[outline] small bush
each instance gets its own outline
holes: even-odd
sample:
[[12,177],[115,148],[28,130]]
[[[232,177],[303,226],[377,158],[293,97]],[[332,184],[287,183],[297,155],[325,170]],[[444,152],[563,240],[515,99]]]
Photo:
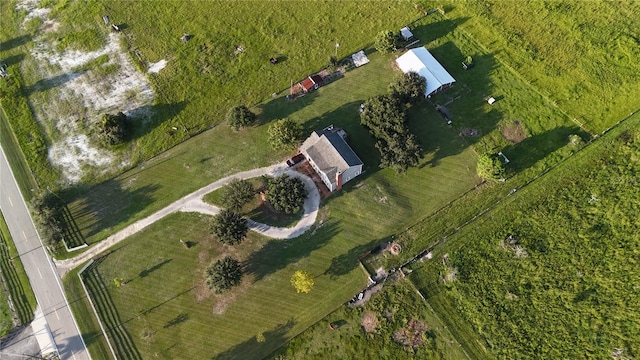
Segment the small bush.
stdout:
[[95,135],[99,143],[105,146],[114,146],[125,142],[130,136],[132,131],[132,127],[129,120],[125,114],[120,111],[117,115],[105,114],[100,120],[96,126],[95,131]]
[[483,154],[478,160],[477,167],[477,174],[483,179],[489,181],[498,181],[504,178],[505,172],[504,165],[498,155]]

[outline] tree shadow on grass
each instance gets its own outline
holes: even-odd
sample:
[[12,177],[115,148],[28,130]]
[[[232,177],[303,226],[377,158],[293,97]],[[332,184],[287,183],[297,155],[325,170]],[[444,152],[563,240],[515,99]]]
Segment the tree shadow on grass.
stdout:
[[[71,192],[80,190],[78,189],[69,189],[61,191],[63,198],[76,198],[67,205],[74,225],[74,231],[87,240],[89,244],[99,239],[91,239],[95,235],[104,230],[121,224],[131,219],[132,215],[140,212],[155,200],[151,195],[158,190],[159,185],[148,185],[133,189],[126,189],[123,179],[111,179],[85,190],[81,195],[71,196]],[[69,191],[69,195],[64,194]]]
[[[180,102],[169,104],[163,104],[145,105],[129,111],[126,116],[133,118],[134,130],[130,139],[136,139],[145,135],[157,127],[172,119],[176,118],[179,113],[186,107],[187,101],[180,101]],[[169,123],[167,129],[167,136],[171,137],[176,136],[178,132],[188,133],[189,129],[181,123],[176,121],[175,123]]]
[[274,120],[285,118],[294,113],[311,104],[319,94],[317,91],[313,91],[293,100],[288,100],[284,97],[278,97],[264,103],[257,105],[258,112],[257,121],[255,122],[255,126],[268,123]]
[[21,53],[22,54],[13,55],[3,59],[0,59],[1,62],[6,64],[7,66],[11,66],[19,63],[24,59],[25,55]]
[[[430,42],[445,36],[470,19],[469,17],[464,17],[453,19],[444,18],[442,15],[437,12],[425,17],[421,17],[409,24],[413,29],[411,30],[415,37],[413,38],[420,39],[422,44],[426,44]],[[438,18],[437,21],[434,21],[434,16]],[[428,19],[429,23],[425,24]]]
[[569,136],[573,134],[581,135],[585,139],[590,136],[578,127],[573,127],[561,126],[545,132],[528,137],[519,143],[506,146],[502,151],[510,161],[506,168],[511,172],[519,172],[530,167],[550,154],[569,143]]
[[317,227],[303,235],[293,239],[279,240],[274,239],[267,242],[262,248],[251,254],[243,264],[246,274],[253,275],[257,282],[267,276],[284,268],[290,264],[309,256],[312,252],[322,247],[334,237],[338,231],[338,221],[330,221],[318,228]]
[[161,268],[165,265],[172,261],[172,259],[167,259],[157,264],[156,264],[149,268],[143,270],[139,272],[138,277],[139,278],[143,278],[147,276],[155,271],[160,269]]
[[31,35],[25,34],[27,35],[22,35],[6,41],[1,43],[0,44],[0,50],[5,51],[7,51],[13,48],[21,46],[25,44],[30,41],[32,39]]
[[212,357],[211,360],[227,360],[236,359],[259,358],[269,354],[286,341],[288,332],[292,329],[295,323],[292,319],[285,323],[277,325],[274,329],[263,333],[264,338],[264,342],[258,342],[256,336],[255,336],[244,342],[236,345],[227,350]]
[[362,245],[356,246],[347,251],[347,252],[337,256],[332,259],[331,264],[322,275],[329,275],[331,279],[335,279],[350,272],[357,267],[360,260],[369,255],[380,253],[386,246],[390,239],[391,238],[386,238],[382,239],[376,239]]
[[27,96],[36,92],[40,92],[45,91],[64,85],[64,84],[73,80],[84,74],[88,70],[82,70],[70,72],[54,76],[50,78],[38,80],[38,81],[24,90]]

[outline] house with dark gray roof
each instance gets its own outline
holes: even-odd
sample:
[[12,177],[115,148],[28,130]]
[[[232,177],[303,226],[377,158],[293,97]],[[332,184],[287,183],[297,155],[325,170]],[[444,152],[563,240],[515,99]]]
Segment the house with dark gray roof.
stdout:
[[360,159],[346,142],[346,134],[344,130],[335,128],[331,126],[320,131],[314,131],[304,142],[300,148],[300,152],[302,153],[330,191],[338,190],[346,183],[362,173],[363,163]]

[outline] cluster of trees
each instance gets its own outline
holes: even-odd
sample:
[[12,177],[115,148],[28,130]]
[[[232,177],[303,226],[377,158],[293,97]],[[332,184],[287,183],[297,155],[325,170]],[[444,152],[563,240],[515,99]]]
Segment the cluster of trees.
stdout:
[[381,156],[381,167],[394,167],[399,172],[405,172],[409,167],[417,165],[422,155],[422,149],[415,136],[408,129],[405,110],[406,104],[415,104],[423,99],[426,87],[426,82],[425,78],[416,73],[411,72],[403,75],[390,85],[390,94],[376,96],[365,101],[361,117],[361,124],[367,128],[376,141],[375,145]]
[[64,228],[65,224],[64,221],[63,212],[64,204],[61,199],[51,193],[44,193],[35,196],[32,198],[31,203],[33,211],[33,219],[38,229],[39,234],[43,242],[48,245],[53,246],[57,245],[63,240]]
[[275,210],[289,214],[294,214],[300,211],[307,196],[307,192],[304,185],[303,181],[298,178],[284,174],[274,178],[266,178],[266,198]]
[[100,144],[108,147],[120,144],[126,141],[131,137],[133,130],[132,122],[124,113],[120,112],[116,115],[110,114],[104,114],[100,120],[96,125],[94,129],[94,133],[95,137]]

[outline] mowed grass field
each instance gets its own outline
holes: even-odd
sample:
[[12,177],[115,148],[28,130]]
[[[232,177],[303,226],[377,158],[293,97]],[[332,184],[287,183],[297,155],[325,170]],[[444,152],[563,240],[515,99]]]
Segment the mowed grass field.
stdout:
[[[636,115],[539,180],[514,195],[500,207],[462,229],[434,252],[434,258],[412,265],[414,271],[410,276],[457,337],[472,354],[484,354],[483,347],[493,356],[500,358],[543,357],[604,358],[616,353],[633,357],[638,353],[640,309],[637,302],[639,273],[638,268],[638,206],[637,177],[640,116]],[[442,282],[453,270],[455,281]],[[441,259],[448,253],[448,260]],[[515,242],[507,240],[510,235]]]
[[[156,330],[164,327],[165,323],[184,312],[189,319],[202,319],[197,321],[185,321],[179,325],[185,335],[183,345],[176,346],[177,352],[190,351],[206,354],[246,352],[248,357],[260,358],[332,311],[365,286],[365,277],[358,265],[358,258],[423,213],[433,211],[477,183],[474,173],[475,155],[442,120],[434,110],[424,110],[424,116],[410,119],[422,141],[451,154],[432,166],[431,155],[427,155],[421,168],[403,175],[377,168],[377,154],[365,129],[359,126],[358,109],[360,102],[375,93],[384,93],[394,74],[391,68],[391,57],[373,54],[371,64],[348,73],[344,78],[292,103],[277,99],[258,107],[261,113],[290,110],[292,118],[302,121],[307,117],[330,110],[325,116],[312,118],[305,123],[310,129],[322,127],[332,123],[348,129],[351,144],[367,165],[367,173],[323,202],[318,230],[289,241],[280,241],[263,239],[251,240],[244,250],[232,250],[221,247],[207,235],[208,225],[205,217],[193,226],[195,215],[180,215],[170,221],[172,230],[168,231],[164,220],[158,224],[161,230],[156,234],[143,233],[126,242],[100,265],[99,270],[108,285],[114,277],[133,278],[142,270],[136,265],[127,273],[129,264],[143,264],[149,268],[173,258],[155,270],[163,283],[164,295],[157,296],[159,287],[147,277],[136,279],[122,288],[110,290],[121,318],[137,346],[143,358],[173,344],[170,331],[160,331],[148,340],[143,333],[146,326]],[[231,133],[224,127],[218,127],[184,144],[194,146],[188,153],[179,146],[132,174],[124,174],[123,179],[152,181],[163,186],[178,186],[182,177],[169,170],[182,167],[181,171],[222,171],[232,173],[241,169],[212,168],[192,159],[207,158],[206,146],[197,146],[225,134],[229,142],[249,136],[261,128],[249,129],[237,134]],[[213,315],[218,297],[199,302],[191,288],[195,285],[201,286],[203,267],[223,252],[220,247],[233,254],[242,254],[250,271],[249,284],[245,290],[232,291],[233,301],[223,315]],[[317,286],[309,295],[297,295],[288,282],[290,275],[298,267],[310,271],[316,276]],[[167,299],[178,296],[171,306],[162,306],[147,314],[149,322],[131,320],[134,301],[150,308]],[[220,334],[219,342],[211,340],[188,343],[187,339],[199,339],[193,334],[199,332]],[[194,251],[186,250],[179,244],[180,239],[199,242]],[[197,250],[206,243],[210,244],[206,259],[198,261]],[[260,344],[252,338],[263,331],[267,342]],[[256,321],[249,324],[244,320],[249,312]],[[366,81],[371,74],[377,74],[379,81]],[[159,255],[151,255],[148,250],[156,246]],[[257,281],[252,285],[251,274],[257,274]],[[104,346],[92,341],[91,347],[99,348]],[[437,187],[450,189],[446,191],[433,192]],[[173,254],[181,254],[185,259],[176,259]],[[291,318],[295,323],[282,328]],[[193,164],[189,170],[184,167],[185,163]],[[158,245],[151,245],[146,241],[157,241]],[[192,233],[192,226],[198,227],[197,232]]]
[[[37,304],[26,273],[20,260],[16,249],[2,214],[0,212],[0,275],[2,283],[2,289],[0,289],[0,336],[3,336],[13,329],[15,325],[19,326],[31,322]],[[13,304],[13,311],[12,311],[8,301]],[[14,324],[14,314],[18,324]]]

